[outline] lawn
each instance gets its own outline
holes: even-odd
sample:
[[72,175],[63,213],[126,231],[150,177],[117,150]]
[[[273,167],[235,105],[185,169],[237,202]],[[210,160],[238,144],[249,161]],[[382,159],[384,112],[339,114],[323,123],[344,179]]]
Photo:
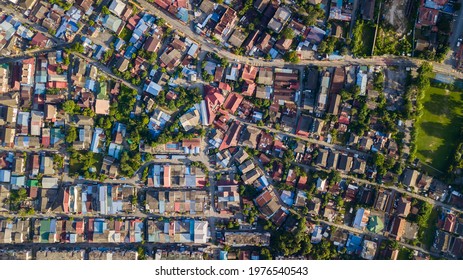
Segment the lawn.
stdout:
[[459,142],[460,130],[463,124],[463,106],[462,92],[456,92],[434,87],[430,87],[425,93],[422,103],[424,108],[423,113],[416,125],[417,131],[417,157],[423,162],[440,171],[445,172],[452,160],[453,155]]
[[122,39],[127,43],[128,43],[131,38],[133,32],[131,31],[126,27],[124,27],[121,32],[119,36],[118,37]]
[[368,22],[361,21],[357,21],[355,28],[353,30],[353,39],[352,43],[353,43],[352,51],[354,55],[359,56],[371,56],[371,52],[373,44],[375,29],[374,25]]
[[[77,160],[79,159],[70,158],[69,167],[69,171],[70,175],[78,174],[79,175],[83,175],[82,169],[84,164],[83,161]],[[100,171],[102,166],[103,160],[103,155],[98,153],[91,153],[95,162],[94,166],[96,167],[97,171],[96,173],[99,174]]]

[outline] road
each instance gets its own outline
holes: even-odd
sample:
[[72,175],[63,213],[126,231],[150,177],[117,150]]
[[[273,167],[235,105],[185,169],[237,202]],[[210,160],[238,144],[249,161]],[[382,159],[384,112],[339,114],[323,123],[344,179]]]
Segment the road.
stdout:
[[[335,227],[348,231],[352,233],[366,235],[372,237],[372,239],[376,239],[380,241],[384,240],[388,238],[381,234],[377,234],[366,230],[362,230],[345,225],[341,224],[338,224],[330,222],[323,220],[316,220],[316,221],[326,225]],[[424,253],[430,255],[440,258],[442,257],[442,256],[436,253],[432,252],[429,251],[420,247],[411,245],[403,242],[398,241],[398,244],[404,247]]]
[[[237,61],[251,65],[269,67],[286,67],[293,68],[296,66],[306,66],[339,67],[351,65],[384,66],[415,67],[419,66],[424,61],[419,59],[399,56],[375,56],[368,58],[355,58],[347,56],[343,60],[329,61],[307,60],[302,60],[296,64],[286,62],[281,59],[276,59],[269,61],[236,55],[216,45],[209,39],[199,35],[192,31],[189,27],[170,15],[165,11],[160,9],[155,5],[144,0],[136,1],[142,5],[146,11],[151,13],[158,17],[162,17],[168,24],[172,26],[172,29],[182,33],[194,41],[201,45],[202,50],[213,52],[231,61]],[[453,76],[457,78],[463,78],[463,74],[454,70],[452,66],[440,63],[432,62],[435,72],[441,73]]]
[[344,153],[354,153],[367,159],[370,155],[367,153],[361,151],[355,150],[342,146],[335,144],[331,144],[326,142],[303,136],[297,135],[292,133],[286,132],[265,126],[263,127],[258,126],[255,124],[233,115],[229,115],[231,119],[237,120],[240,122],[253,127],[264,130],[267,130],[274,133],[294,138],[305,141],[309,143],[330,148]]
[[[341,177],[347,179],[351,180],[354,182],[366,185],[380,187],[380,188],[389,189],[394,191],[411,197],[420,200],[427,202],[435,207],[442,207],[453,211],[459,213],[463,214],[463,210],[454,207],[448,204],[417,194],[395,186],[385,185],[373,182],[355,177],[345,174],[341,174]],[[298,166],[314,171],[326,171],[326,169],[314,166],[294,162],[291,164]]]
[[453,25],[452,33],[449,39],[450,48],[452,49],[456,48],[457,40],[462,36],[463,30],[463,7],[461,7],[459,11],[459,13]]
[[101,71],[105,73],[105,74],[113,79],[122,83],[128,87],[135,90],[139,93],[142,93],[142,88],[134,85],[131,83],[113,74],[110,68],[96,60],[92,58],[90,58],[82,54],[76,52],[72,52],[72,54],[84,60],[88,63],[95,66],[96,67]]

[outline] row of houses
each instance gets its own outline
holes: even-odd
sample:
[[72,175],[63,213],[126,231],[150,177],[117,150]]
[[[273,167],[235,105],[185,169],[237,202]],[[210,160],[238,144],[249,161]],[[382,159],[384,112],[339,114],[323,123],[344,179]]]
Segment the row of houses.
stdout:
[[27,218],[21,219],[20,218],[8,220],[6,219],[0,220],[0,243],[5,244],[34,243],[67,243],[71,244],[82,243],[138,243],[142,242],[165,243],[181,243],[204,244],[208,242],[210,237],[207,221],[202,221],[190,219],[182,220],[152,220],[148,219],[144,220],[136,218],[129,219],[111,218],[95,218],[73,219],[64,220],[55,218],[43,219],[36,218],[32,219]]

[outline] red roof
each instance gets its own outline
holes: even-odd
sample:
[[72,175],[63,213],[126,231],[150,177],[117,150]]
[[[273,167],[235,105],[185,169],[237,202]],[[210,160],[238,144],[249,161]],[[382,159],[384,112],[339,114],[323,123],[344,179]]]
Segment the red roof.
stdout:
[[37,32],[32,39],[30,43],[31,45],[35,46],[42,47],[42,48],[46,46],[48,39],[47,37],[40,32]]
[[166,9],[169,7],[169,3],[165,2],[167,1],[159,0],[154,0],[154,4],[155,3],[161,7],[161,8]]
[[258,71],[257,67],[252,66],[248,65],[245,65],[242,75],[242,79],[249,82],[250,83],[254,82],[255,79]]
[[68,87],[68,86],[67,82],[53,81],[51,82],[47,82],[47,88],[65,89],[69,88]]
[[227,131],[219,148],[219,150],[223,150],[237,145],[238,139],[241,133],[242,127],[238,121],[236,121],[232,123]]
[[419,17],[418,24],[422,25],[423,26],[432,26],[436,25],[439,12],[438,10],[428,8],[421,6],[419,12]]
[[230,85],[226,83],[220,82],[219,85],[219,89],[227,91],[231,91],[231,89]]
[[129,30],[133,31],[135,28],[135,27],[140,19],[140,17],[137,13],[137,15],[135,15],[128,20],[128,22],[126,26]]
[[242,94],[246,96],[252,96],[256,88],[256,84],[254,82],[248,83],[249,82],[244,82],[243,90]]
[[50,145],[50,137],[48,136],[42,136],[41,143],[42,141],[42,145],[44,148],[48,148]]
[[242,101],[244,97],[241,95],[237,93],[230,93],[224,103],[224,106],[223,106],[225,109],[230,111],[230,113],[234,114],[238,108]]

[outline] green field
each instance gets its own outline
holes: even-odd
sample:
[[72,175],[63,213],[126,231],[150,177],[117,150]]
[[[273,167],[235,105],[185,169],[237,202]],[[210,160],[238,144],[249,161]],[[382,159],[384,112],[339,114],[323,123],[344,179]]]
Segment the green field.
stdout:
[[355,56],[371,56],[371,54],[374,38],[375,29],[374,25],[368,22],[358,21],[354,29],[353,30],[352,51]]
[[460,130],[463,124],[463,105],[462,92],[456,92],[434,87],[430,87],[425,93],[422,103],[424,107],[423,114],[416,125],[417,131],[417,157],[423,162],[443,172],[446,171],[451,161],[456,148],[460,141]]
[[[82,169],[84,165],[84,163],[80,160],[71,158],[69,162],[69,172],[71,176],[74,175],[78,174],[79,175],[83,175],[83,173]],[[94,164],[93,165],[97,170],[96,174],[99,174],[100,171],[102,166],[103,160],[103,155],[98,153],[91,153],[92,155]]]

